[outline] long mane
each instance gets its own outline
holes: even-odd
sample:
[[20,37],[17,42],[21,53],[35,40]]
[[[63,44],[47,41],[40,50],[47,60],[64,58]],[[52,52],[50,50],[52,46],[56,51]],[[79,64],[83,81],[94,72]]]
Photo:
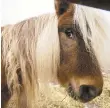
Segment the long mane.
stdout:
[[94,50],[95,55],[99,62],[101,68],[103,72],[109,72],[110,70],[110,59],[109,61],[110,50],[109,45],[110,47],[110,13],[105,11],[89,7],[78,5],[74,5],[76,6],[75,15],[73,21],[74,19],[74,22],[78,24],[84,40],[86,44],[87,47],[89,47],[89,43],[91,40],[91,45]]
[[[17,76],[21,77],[22,79],[23,87],[25,91],[22,91],[25,93],[27,101],[27,105],[29,108],[33,108],[34,105],[32,100],[35,99],[34,101],[36,100],[35,98],[38,86],[38,80],[45,81],[49,81],[53,79],[57,72],[57,67],[59,64],[59,49],[60,51],[59,45],[59,41],[57,27],[57,19],[56,15],[52,15],[47,14],[49,15],[44,15],[37,18],[33,18],[28,20],[23,21],[17,24],[5,28],[2,32],[2,63],[5,69],[5,73],[7,78],[7,83],[8,87],[12,93],[18,97],[19,97],[20,90],[21,88],[19,84],[19,80]],[[18,102],[18,100],[15,101]]]

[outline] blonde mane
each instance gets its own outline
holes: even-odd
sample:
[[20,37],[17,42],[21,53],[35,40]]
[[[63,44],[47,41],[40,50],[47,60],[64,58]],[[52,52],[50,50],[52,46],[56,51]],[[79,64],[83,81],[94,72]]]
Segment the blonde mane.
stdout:
[[110,61],[109,57],[110,53],[110,47],[109,49],[110,43],[110,13],[105,11],[105,12],[102,10],[97,9],[84,6],[78,5],[74,5],[76,6],[75,15],[73,20],[78,24],[82,34],[87,47],[89,47],[88,39],[89,41],[90,39],[92,47],[94,50],[96,56],[99,62],[101,68],[103,72],[107,72],[110,71]]
[[[11,100],[15,99],[12,97],[16,97],[15,101],[17,102],[13,108],[20,108],[24,106],[19,106],[19,104],[21,95],[23,92],[25,95],[26,100],[25,98],[27,104],[27,108],[35,108],[36,106],[37,95],[38,95],[39,82],[47,83],[56,79],[57,75],[57,69],[60,64],[60,45],[58,31],[58,27],[57,23],[58,23],[56,14],[45,14],[47,15],[43,15],[36,18],[32,18],[28,20],[26,20],[14,25],[10,25],[4,28],[2,32],[2,66],[4,70],[6,76],[7,84],[9,89],[12,94]],[[76,5],[76,8],[73,20],[78,24],[83,35],[84,40],[88,48],[88,39],[92,42],[92,46],[94,50],[95,54],[98,59],[99,63],[101,67],[104,72],[109,71],[110,67],[110,62],[109,58],[110,52],[110,48],[106,49],[108,48],[105,47],[110,46],[110,19],[105,17],[102,11],[87,7],[79,5]],[[22,88],[19,82],[18,76],[21,75],[22,79]],[[88,32],[88,29],[86,23],[88,23],[89,28],[91,32]],[[22,92],[22,93],[21,94],[20,89]],[[11,108],[13,107],[9,107],[7,108]]]
[[[60,50],[59,45],[59,40],[57,28],[57,19],[56,15],[44,15],[37,18],[33,18],[28,20],[26,20],[15,25],[10,26],[3,30],[2,34],[3,38],[2,43],[2,62],[5,69],[5,73],[7,78],[7,83],[8,87],[14,96],[16,94],[16,98],[21,96],[20,95],[20,90],[21,88],[19,84],[19,80],[17,76],[19,75],[19,72],[21,74],[24,91],[22,91],[26,94],[27,105],[29,108],[33,108],[34,106],[33,101],[35,104],[36,98],[36,94],[38,87],[38,79],[42,81],[49,81],[53,79],[57,72],[57,68],[59,64],[59,54]],[[16,99],[16,107],[17,107],[19,100]],[[20,107],[19,105],[18,108]]]

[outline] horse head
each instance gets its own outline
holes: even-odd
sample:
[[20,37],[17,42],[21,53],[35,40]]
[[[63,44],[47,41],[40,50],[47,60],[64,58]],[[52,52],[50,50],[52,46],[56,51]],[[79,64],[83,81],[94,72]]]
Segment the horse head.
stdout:
[[[87,102],[100,95],[102,91],[103,84],[103,80],[100,67],[97,59],[93,50],[91,41],[87,40],[88,44],[89,47],[87,47],[85,40],[84,41],[83,35],[79,26],[80,25],[76,23],[74,19],[76,14],[75,11],[76,8],[74,4],[70,3],[65,0],[55,0],[55,6],[56,12],[58,19],[58,27],[60,43],[60,67],[59,67],[57,76],[59,81],[61,84],[66,86],[67,88],[68,94],[73,98],[79,100],[83,102]],[[88,30],[89,33],[91,33],[90,29],[87,22],[86,21],[86,26]]]

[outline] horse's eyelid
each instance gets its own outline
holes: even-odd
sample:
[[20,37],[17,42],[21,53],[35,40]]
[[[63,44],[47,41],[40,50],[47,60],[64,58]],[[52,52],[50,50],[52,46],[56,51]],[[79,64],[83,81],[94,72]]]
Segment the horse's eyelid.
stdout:
[[59,28],[58,31],[60,32],[64,32],[68,30],[74,31],[73,30],[73,28]]
[[66,28],[59,28],[58,31],[60,32],[64,32],[68,29]]

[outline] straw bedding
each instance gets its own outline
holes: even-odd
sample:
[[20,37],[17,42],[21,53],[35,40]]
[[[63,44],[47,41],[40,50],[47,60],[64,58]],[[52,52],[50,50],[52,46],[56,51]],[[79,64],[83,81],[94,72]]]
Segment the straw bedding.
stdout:
[[[108,75],[104,75],[104,85],[103,94],[102,92],[101,96],[98,97],[92,101],[88,103],[84,104],[80,103],[81,102],[76,101],[69,97],[65,91],[65,89],[64,88],[59,86],[60,85],[46,85],[45,87],[41,85],[40,87],[41,92],[39,96],[39,100],[36,101],[36,104],[37,102],[39,107],[37,108],[110,108],[110,74],[106,74]],[[13,105],[14,107],[14,102],[12,102],[10,106],[9,104],[10,108],[12,108]],[[46,86],[46,90],[45,88]]]
[[103,94],[102,92],[101,96],[98,97],[92,101],[88,103],[84,104],[83,104],[72,99],[68,96],[64,89],[65,88],[63,88],[59,86],[50,86],[49,89],[49,97],[45,97],[45,95],[41,94],[40,100],[39,103],[39,107],[42,108],[110,108],[110,74],[106,75],[104,75],[104,85]]

